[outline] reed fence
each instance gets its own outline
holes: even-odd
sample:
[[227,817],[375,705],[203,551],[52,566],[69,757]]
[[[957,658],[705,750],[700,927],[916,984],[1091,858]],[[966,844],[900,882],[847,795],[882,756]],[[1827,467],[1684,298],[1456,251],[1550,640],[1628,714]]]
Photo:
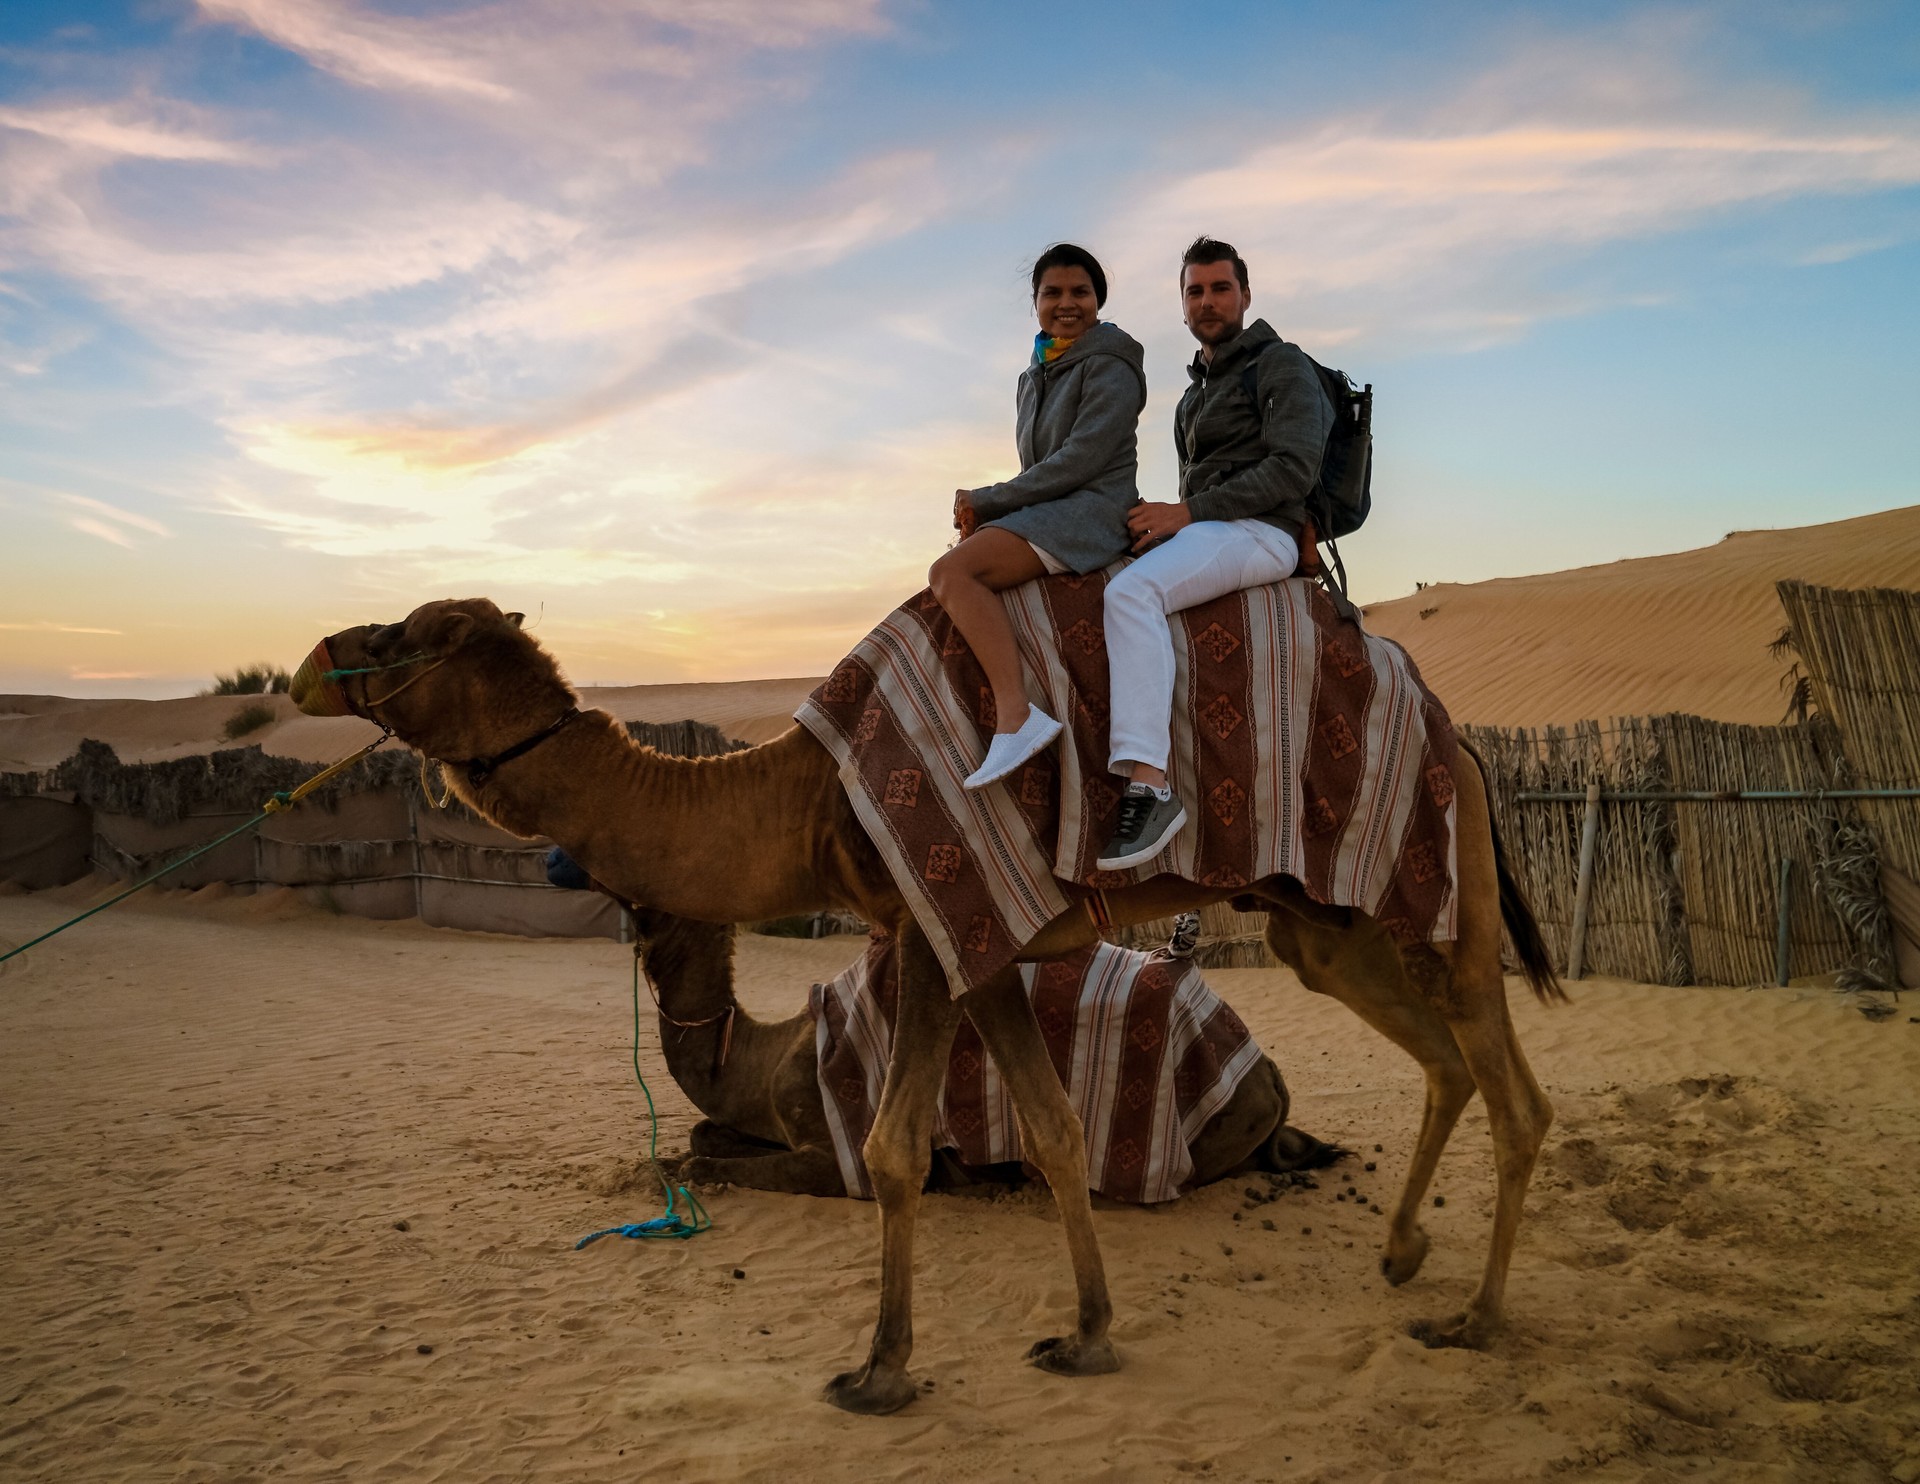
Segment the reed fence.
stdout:
[[[1463,734],[1488,764],[1495,815],[1510,859],[1558,962],[1570,959],[1583,803],[1573,799],[1522,802],[1521,794],[1581,795],[1596,780],[1603,790],[1584,962],[1598,972],[1668,984],[1748,984],[1772,980],[1781,957],[1783,892],[1786,961],[1796,976],[1840,971],[1873,975],[1878,966],[1855,904],[1863,867],[1862,801],[1817,796],[1853,784],[1837,727],[1824,715],[1787,727],[1750,726],[1673,714],[1561,729],[1462,728]],[[1712,794],[1759,791],[1801,792],[1815,797],[1776,799],[1617,799],[1615,794]]]
[[[1839,725],[1854,774],[1865,787],[1920,788],[1920,592],[1880,589],[1847,590],[1814,587],[1800,582],[1781,582],[1776,587],[1787,617],[1789,641],[1805,665],[1817,705]],[[1912,879],[1920,879],[1920,799],[1864,800],[1860,808],[1884,860]]]

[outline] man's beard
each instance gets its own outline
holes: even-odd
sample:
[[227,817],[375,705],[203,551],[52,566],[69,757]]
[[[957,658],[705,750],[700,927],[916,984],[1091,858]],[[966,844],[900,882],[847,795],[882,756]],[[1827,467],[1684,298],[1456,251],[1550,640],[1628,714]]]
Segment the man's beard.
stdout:
[[1190,330],[1201,344],[1208,347],[1216,347],[1230,342],[1241,334],[1244,328],[1244,320],[1237,322],[1222,321],[1204,325],[1189,325]]

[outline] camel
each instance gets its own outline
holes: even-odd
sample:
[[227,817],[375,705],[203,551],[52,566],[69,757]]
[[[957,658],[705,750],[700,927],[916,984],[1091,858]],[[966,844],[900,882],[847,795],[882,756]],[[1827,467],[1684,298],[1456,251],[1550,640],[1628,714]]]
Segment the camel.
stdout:
[[[1051,1189],[1068,1247],[1078,1301],[1074,1333],[1037,1341],[1028,1358],[1051,1374],[1086,1376],[1118,1369],[1110,1332],[1112,1308],[1089,1198],[1084,1139],[1013,966],[956,1000],[939,961],[854,813],[829,753],[800,726],[758,747],[706,760],[667,757],[636,744],[609,714],[582,710],[551,656],[489,600],[429,601],[398,623],[358,625],[322,639],[296,676],[293,699],[309,714],[355,714],[377,722],[433,762],[467,805],[514,834],[549,836],[612,893],[674,915],[715,922],[763,920],[827,909],[851,910],[897,937],[898,1014],[888,1076],[864,1153],[880,1212],[880,1310],[865,1365],[829,1380],[824,1399],[851,1413],[891,1413],[919,1391],[909,1372],[914,1234],[940,1087],[958,1015],[969,1015],[1014,1098],[1024,1147]],[[1426,1077],[1425,1112],[1403,1191],[1390,1221],[1381,1268],[1390,1285],[1405,1284],[1420,1270],[1428,1246],[1418,1209],[1455,1122],[1476,1089],[1485,1099],[1496,1164],[1496,1208],[1481,1280],[1461,1312],[1408,1326],[1427,1345],[1484,1347],[1502,1327],[1507,1276],[1531,1173],[1553,1112],[1527,1065],[1509,1017],[1500,954],[1503,921],[1535,996],[1564,999],[1528,904],[1503,863],[1478,762],[1464,749],[1455,785],[1457,936],[1450,944],[1402,946],[1365,914],[1315,903],[1295,881],[1276,877],[1230,891],[1163,876],[1106,895],[1111,923],[1144,922],[1225,899],[1268,914],[1267,942],[1310,990],[1338,998],[1418,1061]],[[1040,960],[1092,942],[1099,930],[1080,900],[1022,946],[1022,958]]]
[[[757,1020],[739,1004],[733,985],[734,929],[632,906],[637,949],[657,1003],[662,1046],[669,1073],[703,1117],[690,1134],[691,1155],[677,1167],[677,1179],[823,1197],[841,1197],[849,1193],[831,1142],[816,1073],[815,1026],[807,1011],[773,1023]],[[1277,1064],[1264,1055],[1218,1114],[1194,1137],[1189,1149],[1194,1187],[1254,1169],[1279,1173],[1326,1166],[1345,1153],[1286,1124],[1290,1098]]]

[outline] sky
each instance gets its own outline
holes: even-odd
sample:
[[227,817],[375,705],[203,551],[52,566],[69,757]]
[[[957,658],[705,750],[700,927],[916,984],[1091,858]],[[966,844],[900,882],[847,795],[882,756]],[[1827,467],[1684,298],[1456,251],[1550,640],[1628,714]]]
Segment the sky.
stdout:
[[1150,398],[1141,426],[1143,496],[1172,498],[1171,418],[1192,352],[1175,293],[1180,248],[1201,231],[1235,242],[1251,265],[1255,314],[1376,391],[1374,516],[1342,549],[1357,598],[1694,547],[1739,529],[1804,524],[1920,502],[1920,9],[1909,3],[1531,4],[939,3],[935,0],[8,0],[0,9],[0,692],[111,696],[189,695],[220,671],[263,658],[292,667],[322,633],[477,593],[521,611],[582,685],[822,674],[882,613],[916,590],[948,539],[952,493],[1015,473],[1013,386],[1032,346],[1026,267],[1052,241],[1081,242],[1108,267],[1110,317],[1146,345]]

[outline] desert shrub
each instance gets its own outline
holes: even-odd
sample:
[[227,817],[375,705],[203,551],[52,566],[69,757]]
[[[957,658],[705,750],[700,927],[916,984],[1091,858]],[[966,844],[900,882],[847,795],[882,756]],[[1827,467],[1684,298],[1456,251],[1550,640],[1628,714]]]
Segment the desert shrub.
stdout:
[[255,703],[238,709],[228,717],[223,726],[223,734],[229,740],[234,740],[257,730],[271,723],[276,718],[273,709],[263,704]]
[[214,686],[203,694],[216,696],[235,695],[280,694],[290,690],[291,675],[282,668],[263,662],[240,667],[230,674],[216,675]]

